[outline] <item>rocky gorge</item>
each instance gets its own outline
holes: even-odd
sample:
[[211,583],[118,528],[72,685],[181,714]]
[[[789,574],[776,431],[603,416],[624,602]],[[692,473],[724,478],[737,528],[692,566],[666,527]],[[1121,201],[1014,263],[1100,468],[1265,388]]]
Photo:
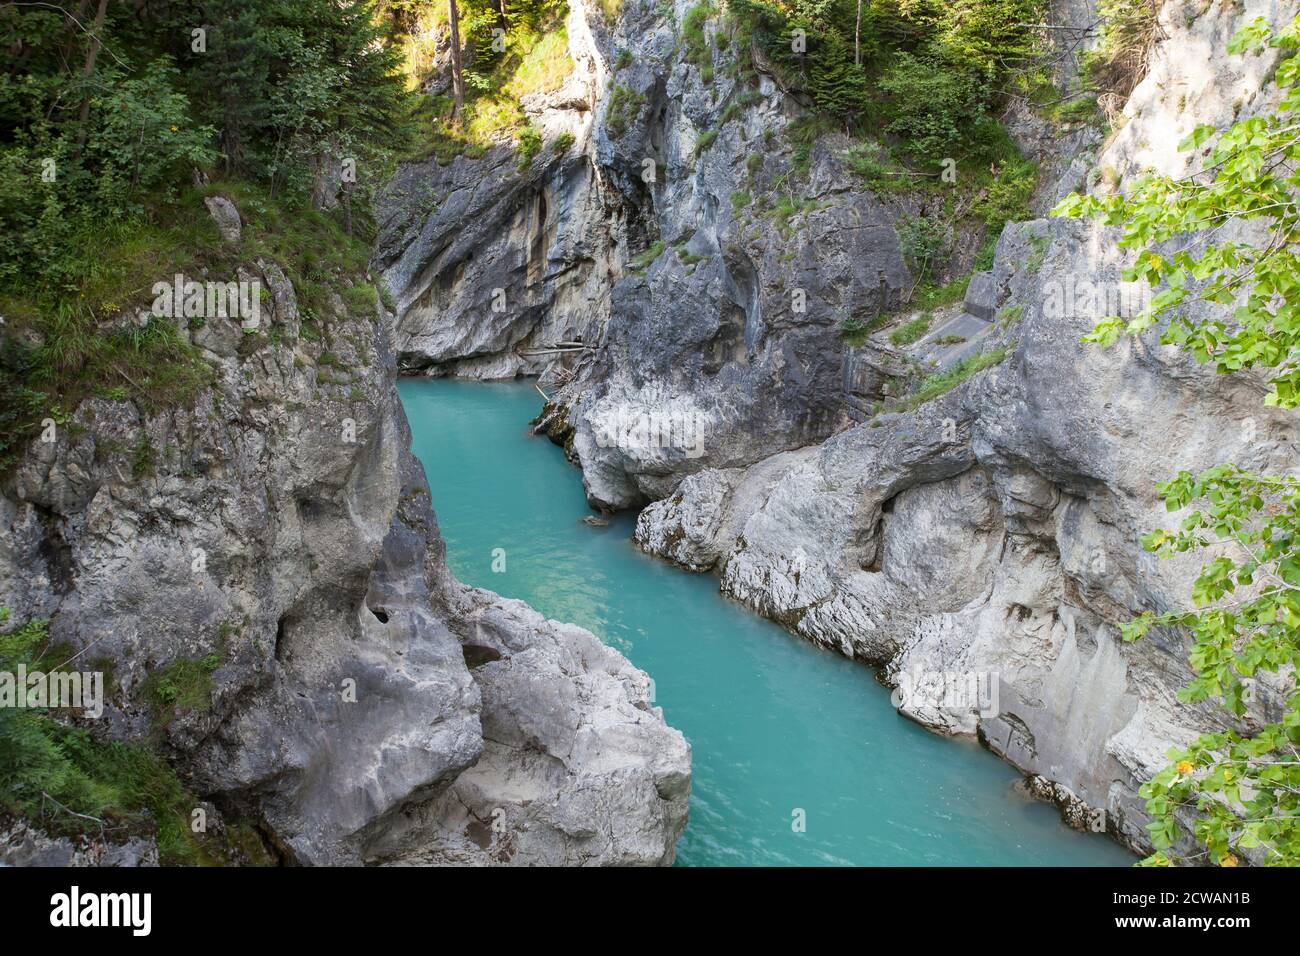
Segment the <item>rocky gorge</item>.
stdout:
[[[1165,2],[1143,74],[1117,112],[1111,136],[1083,126],[1061,132],[1030,111],[1006,119],[1013,136],[1041,164],[1034,219],[1006,225],[991,263],[918,342],[898,345],[886,330],[856,337],[842,331],[901,313],[916,282],[899,233],[908,217],[930,213],[922,201],[866,189],[845,160],[849,142],[833,131],[801,145],[787,135],[805,113],[808,98],[766,72],[755,47],[756,75],[744,77],[723,19],[704,18],[705,56],[678,36],[693,7],[626,3],[615,19],[574,1],[567,28],[574,69],[561,90],[525,104],[554,145],[517,170],[510,150],[403,168],[380,200],[382,226],[375,259],[396,299],[395,351],[409,373],[485,378],[537,375],[549,401],[536,427],[565,448],[597,510],[641,509],[635,538],[643,549],[689,570],[718,574],[722,592],[813,641],[882,669],[904,714],[942,733],[971,735],[1026,773],[1030,787],[1078,826],[1104,831],[1141,853],[1151,849],[1138,788],[1163,765],[1167,749],[1217,725],[1214,716],[1175,697],[1188,675],[1185,638],[1171,632],[1126,645],[1117,627],[1142,609],[1176,607],[1196,574],[1195,561],[1157,561],[1138,541],[1165,516],[1153,479],[1229,459],[1247,467],[1290,471],[1297,457],[1292,416],[1259,405],[1263,384],[1247,375],[1227,380],[1147,337],[1105,353],[1079,342],[1097,321],[1151,292],[1122,282],[1116,231],[1045,215],[1070,190],[1110,190],[1150,168],[1178,176],[1199,160],[1176,146],[1198,123],[1225,123],[1267,110],[1275,52],[1228,56],[1222,52],[1239,26],[1261,15],[1276,28],[1296,15],[1294,5],[1250,1],[1229,5]],[[998,706],[953,705],[908,691],[930,674],[993,674]],[[1053,3],[1051,21],[1076,26],[1055,78],[1064,91],[1101,22],[1092,6]],[[964,359],[976,373],[933,399],[917,391],[916,368],[954,368]],[[946,275],[971,271],[978,237],[956,225]],[[1244,725],[1276,717],[1280,689],[1262,679]]]
[[[570,67],[557,85],[519,100],[536,149],[514,139],[401,162],[373,198],[377,233],[368,266],[330,271],[309,255],[294,265],[251,236],[265,219],[262,201],[209,188],[202,230],[260,302],[261,324],[226,312],[172,324],[202,373],[190,399],[161,407],[103,387],[42,422],[0,477],[0,621],[39,631],[42,650],[106,675],[103,719],[72,721],[101,743],[126,742],[162,756],[213,862],[327,865],[671,865],[692,789],[691,744],[664,719],[650,676],[590,631],[455,579],[397,385],[400,376],[535,380],[545,404],[532,429],[557,444],[580,475],[594,528],[616,512],[636,512],[636,547],[689,573],[716,575],[720,593],[811,642],[875,669],[901,714],[938,733],[973,738],[1024,774],[1024,791],[1056,805],[1068,823],[1149,853],[1142,785],[1166,764],[1166,751],[1222,724],[1221,713],[1177,698],[1189,675],[1187,635],[1165,630],[1126,644],[1118,629],[1141,610],[1179,607],[1197,574],[1197,559],[1156,560],[1140,536],[1168,519],[1154,481],[1228,460],[1261,471],[1292,472],[1298,456],[1293,414],[1263,405],[1261,376],[1219,376],[1148,334],[1104,352],[1079,341],[1102,318],[1148,299],[1152,290],[1125,281],[1117,230],[1049,214],[1072,191],[1114,192],[1149,169],[1182,176],[1204,158],[1177,146],[1199,123],[1224,124],[1274,109],[1278,51],[1225,55],[1230,36],[1258,16],[1278,28],[1300,13],[1295,2],[1166,0],[1130,90],[1081,122],[1016,97],[998,119],[1015,151],[1037,165],[1027,219],[984,214],[1001,179],[971,189],[936,156],[933,189],[889,185],[860,140],[816,118],[814,97],[766,59],[762,46],[712,3],[568,0],[561,31]],[[0,864],[136,865],[170,861],[168,839],[132,824],[77,838],[53,825],[69,809],[41,791],[45,825],[0,815]],[[1049,85],[1068,102],[1106,18],[1090,0],[1052,0]],[[1291,678],[1258,677],[1241,729],[1277,719]],[[104,332],[131,337],[155,319],[128,309],[108,319]],[[942,222],[937,246],[918,253],[918,228]],[[430,95],[447,88],[449,61],[439,49]],[[202,265],[175,277],[182,283],[224,278]],[[937,692],[976,677],[974,696]],[[315,198],[329,204],[342,186],[330,179]]]

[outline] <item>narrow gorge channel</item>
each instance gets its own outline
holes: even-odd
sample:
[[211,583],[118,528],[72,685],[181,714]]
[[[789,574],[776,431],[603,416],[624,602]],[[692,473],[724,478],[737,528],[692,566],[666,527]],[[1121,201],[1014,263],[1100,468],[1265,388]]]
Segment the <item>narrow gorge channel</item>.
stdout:
[[[1015,770],[967,740],[943,739],[899,716],[868,668],[802,640],[721,597],[712,576],[691,575],[639,552],[631,542],[633,518],[624,513],[602,527],[590,527],[580,477],[553,443],[529,433],[527,425],[542,405],[532,384],[403,379],[398,386],[413,432],[413,449],[425,466],[451,569],[464,582],[526,601],[547,617],[586,626],[652,676],[667,721],[684,733],[694,749],[690,820],[678,846],[677,865],[1127,865],[1134,858],[1105,836],[1077,833],[1061,823],[1055,809],[1017,793]],[[797,809],[806,812],[806,832],[791,828]]]

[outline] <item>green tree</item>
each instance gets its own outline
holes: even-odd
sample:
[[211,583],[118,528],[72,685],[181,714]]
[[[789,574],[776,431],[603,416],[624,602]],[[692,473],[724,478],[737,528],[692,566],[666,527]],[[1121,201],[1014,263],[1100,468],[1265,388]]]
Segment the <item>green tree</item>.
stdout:
[[[1185,701],[1218,700],[1235,719],[1247,713],[1249,682],[1268,672],[1281,689],[1280,715],[1266,724],[1231,722],[1228,729],[1202,736],[1188,749],[1170,751],[1171,764],[1143,787],[1155,852],[1149,864],[1179,862],[1180,818],[1194,817],[1193,832],[1211,862],[1236,866],[1243,850],[1258,852],[1269,865],[1300,865],[1300,698],[1292,670],[1300,665],[1300,481],[1290,475],[1254,474],[1227,463],[1195,475],[1184,472],[1157,486],[1170,512],[1190,510],[1176,529],[1151,531],[1142,543],[1160,556],[1207,551],[1212,555],[1194,583],[1190,609],[1144,613],[1124,628],[1125,638],[1134,641],[1156,628],[1175,628],[1192,633],[1191,664],[1196,677],[1179,694]],[[1130,320],[1107,317],[1084,340],[1105,346],[1161,325],[1160,341],[1178,346],[1222,374],[1257,368],[1267,372],[1272,389],[1265,403],[1284,408],[1300,406],[1300,174],[1300,59],[1294,55],[1300,35],[1300,19],[1274,34],[1261,18],[1239,31],[1228,52],[1249,54],[1271,44],[1284,55],[1274,77],[1283,94],[1277,112],[1248,118],[1222,131],[1201,125],[1180,146],[1189,151],[1214,143],[1203,171],[1179,179],[1149,175],[1136,182],[1128,195],[1070,196],[1055,211],[1061,215],[1095,217],[1124,230],[1120,246],[1135,251],[1126,279],[1147,281],[1158,290],[1149,308]],[[1226,237],[1225,226],[1247,222],[1268,229],[1265,242],[1248,242]],[[1220,305],[1208,318],[1190,308],[1198,302]]]
[[984,119],[986,113],[987,93],[975,76],[952,68],[951,64],[933,56],[917,56],[905,53],[900,55],[880,81],[881,88],[889,97],[887,130],[900,138],[913,156],[936,162],[942,157],[965,155],[971,144],[970,131]]
[[852,51],[838,32],[829,32],[819,41],[813,51],[809,73],[809,89],[820,108],[843,120],[851,120],[866,109],[869,98],[869,89],[865,75],[855,63]]

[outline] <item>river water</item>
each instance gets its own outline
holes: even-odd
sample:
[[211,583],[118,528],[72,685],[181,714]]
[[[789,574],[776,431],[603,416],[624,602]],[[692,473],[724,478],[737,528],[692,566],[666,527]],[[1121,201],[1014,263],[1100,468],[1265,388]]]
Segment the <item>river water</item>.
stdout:
[[[656,701],[694,748],[690,821],[678,845],[678,865],[1127,865],[1135,858],[1104,837],[1065,828],[1054,809],[1014,793],[1015,771],[970,741],[939,737],[898,716],[870,668],[814,646],[719,595],[717,577],[684,572],[638,551],[631,542],[633,518],[621,515],[605,527],[586,526],[579,520],[588,513],[579,474],[552,443],[527,431],[542,402],[532,385],[405,379],[399,386],[454,573],[463,581],[526,601],[546,616],[587,627],[655,678]],[[493,572],[494,549],[505,551],[505,572]]]

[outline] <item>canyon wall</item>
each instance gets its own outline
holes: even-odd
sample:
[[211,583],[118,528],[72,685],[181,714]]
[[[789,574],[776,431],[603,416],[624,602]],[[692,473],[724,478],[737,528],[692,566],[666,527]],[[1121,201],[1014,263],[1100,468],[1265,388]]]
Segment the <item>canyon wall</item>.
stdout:
[[[397,392],[390,318],[375,297],[367,310],[334,295],[324,314],[302,316],[295,289],[275,262],[257,258],[239,271],[268,292],[256,330],[224,315],[179,323],[215,379],[190,406],[152,412],[117,397],[89,398],[45,440],[34,440],[0,488],[0,602],[15,623],[48,618],[51,641],[112,678],[104,718],[84,724],[102,738],[149,742],[176,767],[219,833],[224,818],[251,821],[275,856],[298,863],[668,864],[685,821],[690,780],[690,748],[651,702],[648,677],[583,629],[545,620],[524,605],[454,581]],[[22,825],[0,837],[0,859],[13,862],[82,860],[81,848],[39,841]],[[227,202],[221,209],[237,243],[239,215]]]
[[[577,67],[565,97],[548,100],[547,129],[572,132],[573,146],[547,148],[518,173],[507,151],[407,169],[393,185],[377,260],[398,300],[397,348],[407,369],[463,376],[537,374],[551,397],[539,423],[581,469],[590,503],[601,509],[642,507],[636,538],[643,548],[692,570],[717,572],[724,592],[809,639],[883,668],[904,714],[942,732],[970,734],[1029,774],[1034,791],[1057,802],[1076,825],[1106,830],[1137,850],[1149,849],[1138,787],[1164,763],[1165,750],[1216,724],[1212,712],[1176,700],[1187,673],[1185,635],[1164,632],[1124,645],[1117,627],[1140,610],[1184,605],[1198,561],[1157,561],[1140,547],[1140,534],[1168,522],[1154,482],[1228,459],[1260,471],[1293,469],[1297,448],[1292,416],[1263,407],[1261,382],[1248,375],[1221,377],[1147,335],[1102,352],[1079,338],[1138,291],[1123,283],[1115,230],[1048,217],[1006,226],[991,269],[972,276],[965,300],[936,317],[937,330],[904,347],[880,331],[850,346],[840,327],[899,311],[913,283],[896,232],[901,215],[926,215],[923,201],[872,195],[845,169],[845,138],[826,134],[802,151],[785,134],[808,104],[762,69],[742,83],[722,20],[706,19],[711,79],[675,38],[688,6],[627,2],[614,24],[576,1],[572,15],[588,27],[569,31]],[[1235,4],[1164,3],[1145,75],[1105,136],[1095,126],[1061,131],[1021,104],[1005,122],[1043,171],[1033,205],[1040,216],[1071,189],[1118,189],[1146,168],[1181,175],[1203,158],[1176,148],[1197,123],[1225,124],[1268,109],[1275,53],[1228,56],[1227,42],[1240,25],[1260,15],[1278,27],[1295,16],[1295,4],[1248,0]],[[914,692],[933,674],[978,674],[993,680],[996,704],[973,706]],[[1067,91],[1078,52],[1097,42],[1088,3],[1055,3],[1051,18],[1083,31],[1056,79]],[[929,402],[914,396],[917,376],[977,359],[988,366]],[[1279,703],[1275,688],[1261,680],[1245,726],[1269,716]],[[946,265],[949,276],[971,270],[974,240]]]

